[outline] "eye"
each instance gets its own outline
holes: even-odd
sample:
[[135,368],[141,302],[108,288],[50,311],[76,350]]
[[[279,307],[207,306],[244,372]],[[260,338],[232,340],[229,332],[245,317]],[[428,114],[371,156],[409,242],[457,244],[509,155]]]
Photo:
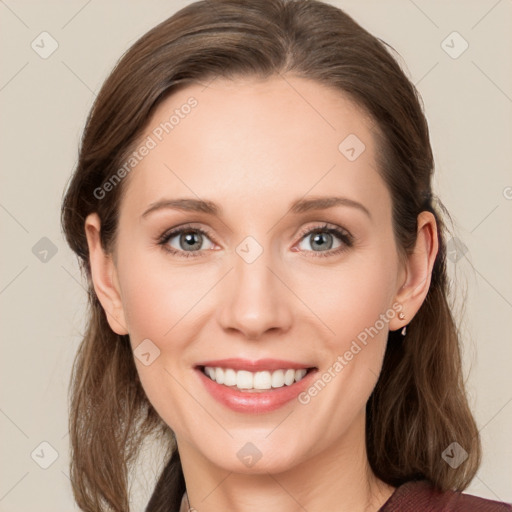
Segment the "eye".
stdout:
[[[323,224],[323,225],[308,229],[306,232],[301,234],[301,242],[308,241],[309,239],[308,245],[313,249],[306,249],[307,252],[317,253],[312,255],[321,257],[334,256],[345,251],[353,245],[353,239],[349,232],[338,227],[331,227],[327,224]],[[342,242],[333,248],[336,238]]]
[[210,249],[213,247],[204,246],[205,240],[209,240],[210,235],[204,230],[199,228],[189,226],[185,226],[164,233],[160,238],[158,242],[165,250],[180,257],[193,257],[200,256],[201,251]]
[[[211,240],[212,236],[206,231],[200,228],[187,225],[167,231],[158,239],[158,244],[162,246],[164,250],[176,256],[185,258],[201,256],[203,251],[208,250],[212,250],[215,245]],[[312,249],[299,248],[299,250],[307,252],[316,257],[334,256],[345,251],[353,245],[353,238],[348,231],[336,226],[331,226],[327,224],[324,224],[308,229],[301,233],[301,244],[309,240],[308,244]],[[335,243],[338,238],[338,245],[333,248]],[[211,244],[208,248],[208,244],[204,245],[208,240]]]

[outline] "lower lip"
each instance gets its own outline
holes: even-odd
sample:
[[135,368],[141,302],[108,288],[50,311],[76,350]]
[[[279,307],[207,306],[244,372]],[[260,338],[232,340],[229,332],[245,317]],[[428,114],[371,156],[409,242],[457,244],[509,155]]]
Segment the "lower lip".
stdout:
[[209,393],[220,403],[237,412],[250,413],[264,413],[273,411],[283,406],[295,398],[309,386],[317,370],[310,370],[300,381],[288,386],[284,386],[280,388],[276,388],[271,391],[241,391],[219,384],[205,375],[201,369],[197,368],[196,371]]

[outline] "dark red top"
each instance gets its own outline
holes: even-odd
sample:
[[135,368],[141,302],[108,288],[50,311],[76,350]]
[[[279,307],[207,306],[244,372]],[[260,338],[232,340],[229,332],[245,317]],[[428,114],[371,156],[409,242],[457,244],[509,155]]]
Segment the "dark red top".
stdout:
[[408,482],[398,487],[386,502],[379,510],[379,512],[491,512],[512,512],[512,505],[506,503],[490,500],[459,492],[453,491],[439,492],[428,482],[424,480],[415,482]]
[[[505,503],[486,499],[463,493],[452,491],[440,492],[435,490],[426,480],[414,482],[408,482],[398,487],[378,512],[512,512],[512,505]],[[182,498],[180,512],[188,512],[186,497],[186,491]]]

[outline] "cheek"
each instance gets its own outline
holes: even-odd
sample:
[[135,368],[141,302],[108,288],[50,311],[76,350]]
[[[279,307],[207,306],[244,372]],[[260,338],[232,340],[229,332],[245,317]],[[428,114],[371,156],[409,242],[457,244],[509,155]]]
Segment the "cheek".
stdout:
[[[319,345],[324,365],[323,372],[318,376],[326,383],[326,390],[322,392],[322,402],[330,407],[333,412],[333,427],[350,420],[352,416],[364,406],[375,385],[381,369],[383,357],[385,352],[390,320],[397,314],[391,304],[395,290],[393,286],[396,278],[396,259],[392,250],[383,246],[354,256],[350,262],[329,274],[328,286],[323,287],[316,295],[315,310],[321,312],[321,322],[330,327],[323,346]],[[315,398],[304,396],[305,402]],[[323,389],[323,384],[319,383],[318,388]]]
[[[314,292],[310,295],[312,301],[311,306],[331,332],[331,337],[334,345],[342,345],[335,348],[341,349],[345,343],[357,337],[360,333],[373,326],[379,319],[381,314],[385,314],[389,310],[395,289],[396,267],[395,260],[391,253],[386,256],[384,252],[369,254],[361,255],[355,255],[347,265],[340,265],[339,269],[331,270],[325,274],[324,285],[320,286],[318,280],[314,288],[312,281],[309,287]],[[382,330],[381,321],[377,326]],[[383,331],[388,331],[386,325]]]
[[199,309],[198,303],[215,281],[215,273],[210,269],[208,273],[190,266],[174,264],[167,259],[161,248],[151,248],[151,250],[137,250],[125,251],[125,255],[118,265],[122,292],[122,299],[126,322],[134,345],[146,338],[153,339],[158,345],[169,339],[189,321]]
[[176,313],[182,309],[182,305],[186,300],[182,293],[178,292],[178,283],[166,284],[162,276],[156,276],[148,272],[144,272],[139,277],[135,271],[128,280],[130,288],[124,294],[123,303],[127,324],[133,344],[137,342],[140,337],[158,340],[163,339],[177,321]]
[[[162,419],[174,430],[180,431],[180,422],[176,419],[185,416],[187,408],[194,406],[183,386],[186,364],[184,356],[188,347],[199,334],[198,319],[207,298],[200,300],[212,285],[213,277],[184,266],[173,265],[163,256],[155,257],[155,251],[133,251],[125,251],[125,258],[119,260],[119,274],[123,298],[123,307],[140,380],[147,397]],[[150,354],[150,364],[146,365],[144,359],[136,357],[139,352]],[[137,351],[139,345],[146,348]]]
[[321,322],[329,328],[318,347],[323,365],[318,374],[317,380],[300,396],[300,403],[313,415],[328,411],[330,420],[322,426],[324,439],[321,443],[327,443],[349,427],[364,408],[379,376],[385,351],[390,320],[397,314],[391,306],[394,290],[393,285],[396,272],[395,260],[391,251],[386,257],[384,252],[372,254],[354,258],[353,262],[335,272],[330,271],[328,285],[315,294],[315,302],[311,304],[311,309],[321,312]]

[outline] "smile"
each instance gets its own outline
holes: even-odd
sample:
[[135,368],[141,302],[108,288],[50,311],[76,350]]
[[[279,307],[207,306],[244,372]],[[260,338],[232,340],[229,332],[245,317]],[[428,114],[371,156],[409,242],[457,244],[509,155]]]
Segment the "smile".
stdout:
[[208,394],[220,404],[236,412],[261,414],[271,412],[282,407],[296,399],[298,395],[312,383],[319,368],[291,361],[271,359],[264,359],[257,361],[231,358],[213,361],[204,361],[194,367],[195,372]]
[[209,378],[219,384],[241,390],[269,390],[291,385],[302,380],[307,373],[309,369],[280,369],[273,371],[263,371],[253,372],[245,370],[236,371],[235,369],[229,368],[213,367],[207,366],[201,369]]

